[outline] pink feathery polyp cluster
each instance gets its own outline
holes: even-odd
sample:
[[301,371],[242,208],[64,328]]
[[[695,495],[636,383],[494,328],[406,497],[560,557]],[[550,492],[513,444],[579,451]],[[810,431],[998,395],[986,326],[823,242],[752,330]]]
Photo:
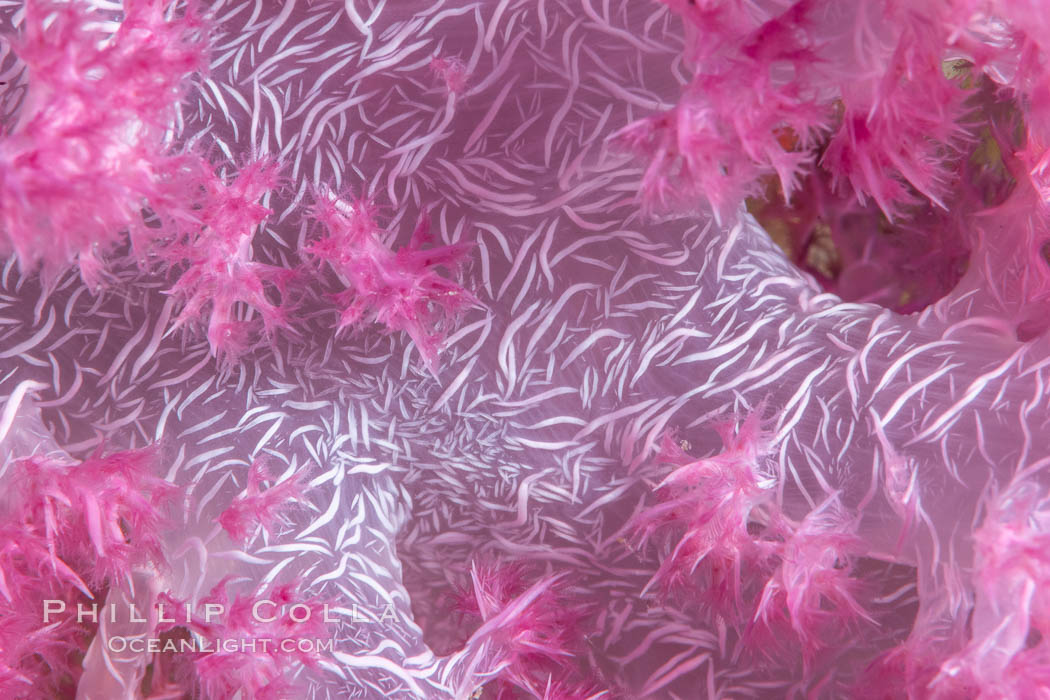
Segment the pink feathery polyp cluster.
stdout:
[[145,208],[190,207],[179,197],[182,188],[174,174],[180,163],[170,136],[190,75],[206,67],[205,28],[192,3],[180,3],[177,9],[167,0],[130,1],[118,29],[111,33],[104,28],[105,13],[88,9],[87,3],[38,0],[26,4],[24,25],[13,46],[27,70],[28,89],[16,124],[0,137],[0,253],[15,253],[26,271],[40,264],[52,277],[75,260],[88,287],[94,290],[103,282],[105,257],[121,246],[130,230],[133,240],[148,233],[142,213]]
[[[169,569],[162,541],[179,489],[157,475],[157,447],[93,457],[81,463],[58,463],[37,457],[16,462],[0,517],[0,687],[21,697],[46,698],[73,692],[83,672],[81,662],[101,622],[116,622],[111,595],[143,572],[161,573]],[[140,602],[141,628],[175,645],[151,658],[150,698],[181,696],[196,689],[209,698],[230,698],[248,687],[256,698],[283,698],[295,686],[287,674],[292,664],[314,664],[321,657],[320,642],[329,637],[326,619],[331,614],[318,599],[304,595],[298,583],[279,584],[256,596],[229,595],[225,579],[200,601],[179,600],[162,589],[151,599],[168,610]],[[260,492],[265,473],[258,464],[251,469],[246,487],[217,520],[235,539],[246,539],[260,526],[268,530],[287,501],[301,493],[297,476]],[[200,648],[188,652],[180,646],[191,632],[204,640],[264,640],[262,648]]]
[[982,698],[1037,697],[1028,693],[1034,687],[1046,688],[1050,683],[1050,644],[1047,640],[1050,628],[1050,495],[1038,484],[1021,475],[1019,479],[988,499],[983,524],[975,533],[977,550],[976,599],[970,624],[972,631],[967,647],[944,662],[929,686],[939,692],[973,692],[978,688]]
[[[191,77],[206,68],[207,26],[198,14],[196,4],[151,0],[129,3],[115,33],[101,28],[107,16],[79,0],[70,3],[45,1],[28,3],[25,26],[14,46],[28,73],[28,92],[16,125],[0,138],[0,251],[14,251],[26,271],[41,265],[50,279],[75,262],[89,288],[97,292],[110,277],[111,258],[129,242],[141,267],[178,276],[169,291],[182,306],[172,330],[202,319],[211,353],[222,360],[234,360],[256,346],[260,329],[269,340],[277,328],[290,329],[286,292],[294,272],[255,261],[252,241],[271,213],[261,202],[278,188],[278,159],[255,157],[234,173],[210,163],[193,144],[180,143],[172,135]],[[350,284],[353,291],[338,297],[343,308],[340,329],[367,318],[408,334],[417,342],[427,366],[433,370],[442,332],[438,331],[440,308],[451,314],[472,303],[469,293],[438,276],[433,268],[458,264],[469,247],[460,243],[423,251],[428,236],[425,222],[407,245],[394,254],[380,241],[378,232],[350,234],[373,224],[355,224],[330,206],[318,210],[334,244],[312,246],[314,252],[340,247],[340,253],[323,255]],[[466,76],[461,60],[435,59],[434,68],[454,94],[462,90]]]
[[338,331],[368,321],[385,325],[389,331],[405,331],[413,340],[428,368],[434,371],[441,340],[455,315],[475,303],[474,297],[459,285],[438,275],[437,268],[453,268],[460,264],[470,247],[468,243],[459,242],[432,248],[423,248],[431,242],[428,219],[424,215],[408,244],[393,252],[382,239],[382,231],[377,227],[371,203],[364,199],[342,200],[327,192],[320,192],[313,216],[324,228],[322,235],[308,244],[305,252],[320,262],[327,263],[348,288],[332,297],[341,310]]
[[168,292],[180,301],[181,310],[173,328],[207,315],[207,338],[213,355],[234,359],[249,348],[256,334],[252,322],[237,317],[238,307],[249,308],[261,317],[263,329],[269,338],[277,328],[288,328],[287,314],[282,305],[292,271],[255,261],[252,244],[256,233],[272,213],[260,201],[278,185],[279,166],[275,160],[263,158],[247,163],[228,183],[204,161],[195,162],[187,177],[198,203],[177,237],[159,246],[159,255],[169,260],[180,276]]
[[863,585],[853,572],[854,564],[863,551],[863,543],[855,533],[856,524],[842,506],[836,493],[810,512],[799,524],[787,523],[783,543],[776,547],[776,565],[760,596],[753,619],[780,635],[785,622],[800,644],[803,655],[808,660],[818,651],[833,642],[848,639],[848,633],[856,631],[860,621],[875,622],[857,599]]
[[953,23],[967,17],[967,10],[937,3],[829,2],[818,0],[753,6],[749,3],[665,0],[687,25],[691,45],[686,54],[694,71],[677,107],[667,113],[647,117],[621,133],[620,138],[650,161],[643,182],[643,195],[654,206],[680,205],[684,198],[705,197],[721,217],[730,214],[746,196],[760,193],[762,175],[776,175],[787,200],[800,189],[802,175],[816,166],[829,172],[836,187],[863,204],[869,197],[891,218],[919,195],[937,203],[951,176],[960,141],[966,137],[964,90],[944,74],[941,65],[951,51],[969,43]]
[[458,612],[468,620],[475,619],[481,623],[466,642],[466,648],[487,646],[485,665],[490,670],[482,674],[494,676],[492,684],[497,697],[513,697],[516,691],[524,691],[531,697],[561,700],[604,697],[604,693],[585,681],[579,672],[576,656],[581,648],[581,621],[585,615],[585,606],[573,601],[565,589],[563,576],[553,575],[542,577],[530,576],[525,566],[517,563],[475,564],[471,568],[471,586],[459,593]]
[[95,620],[79,620],[66,614],[45,620],[44,610],[76,610],[78,604],[100,603],[108,587],[116,585],[136,567],[161,562],[161,536],[166,523],[164,509],[173,502],[174,486],[152,474],[157,453],[153,450],[139,450],[94,457],[79,464],[62,464],[32,457],[17,463],[7,485],[7,492],[0,515],[0,653],[0,687],[23,697],[53,697],[74,687],[82,671],[77,662],[94,633]]
[[[304,666],[315,667],[323,657],[319,646],[332,638],[329,627],[333,614],[322,600],[303,596],[298,582],[273,586],[254,595],[229,595],[228,581],[224,579],[192,609],[187,602],[164,596],[163,601],[175,622],[161,623],[157,629],[171,648],[154,653],[151,662],[157,671],[150,678],[149,698],[172,697],[166,693],[190,693],[214,700],[232,700],[245,694],[257,700],[280,700],[303,692],[293,681],[294,669]],[[203,651],[183,651],[180,641],[193,632]],[[182,611],[188,610],[190,614],[188,623]]]
[[[729,220],[745,203],[799,267],[814,275],[825,288],[849,300],[874,302],[907,314],[925,308],[959,284],[968,269],[991,255],[994,266],[1043,279],[1047,268],[1038,244],[1047,230],[1046,192],[1050,138],[1050,59],[1045,8],[1037,3],[1009,0],[905,3],[867,0],[845,3],[822,0],[760,3],[664,0],[686,28],[688,79],[674,108],[642,117],[615,134],[613,140],[642,159],[645,169],[639,186],[642,203],[653,210],[693,210],[704,201],[721,220]],[[1022,300],[1038,304],[1038,313],[1022,307],[1014,311],[1025,339],[1044,329],[1045,282],[1027,283]],[[1015,200],[1034,219],[1018,222],[1009,212]]]
[[770,647],[769,634],[792,630],[807,658],[841,633],[832,623],[850,623],[869,617],[857,599],[858,581],[850,576],[853,562],[862,549],[852,521],[841,506],[837,495],[833,495],[798,522],[790,520],[775,499],[776,479],[769,466],[769,437],[761,427],[763,405],[753,410],[742,422],[724,421],[716,425],[723,441],[723,452],[700,460],[689,456],[671,435],[665,435],[656,463],[674,468],[654,489],[660,500],[636,514],[633,523],[643,545],[653,540],[662,541],[667,549],[659,568],[649,585],[660,584],[666,593],[677,593],[677,601],[701,602],[713,615],[749,631],[751,642]]
[[301,498],[304,489],[302,473],[297,473],[284,480],[263,489],[263,483],[271,478],[264,461],[257,459],[251,466],[243,490],[219,516],[218,522],[234,541],[244,544],[261,528],[270,534],[282,512],[292,506]]
[[[655,488],[660,500],[636,516],[634,525],[643,545],[657,535],[669,534],[674,543],[650,584],[660,583],[667,589],[689,586],[699,575],[704,582],[701,588],[721,608],[739,607],[742,600],[742,570],[750,566],[764,567],[770,554],[767,543],[753,536],[749,530],[749,523],[759,523],[773,515],[774,479],[764,463],[766,436],[760,431],[760,413],[756,410],[745,420],[738,431],[730,422],[719,426],[726,451],[711,458],[696,460],[689,456],[670,434],[665,435],[657,462],[672,465],[674,469]],[[766,523],[775,528],[779,523]]]
[[13,522],[32,524],[39,529],[55,570],[87,572],[87,584],[98,587],[107,581],[128,573],[135,564],[157,559],[160,555],[160,531],[164,521],[161,508],[174,496],[174,486],[152,473],[156,452],[148,449],[116,453],[107,457],[98,456],[76,465],[60,465],[37,459],[28,459],[19,463],[20,474],[13,484],[18,491],[9,516]]
[[[762,174],[777,175],[787,199],[800,187],[800,175],[811,162],[819,134],[828,129],[829,109],[819,87],[826,75],[824,63],[817,57],[815,28],[807,26],[808,4],[800,2],[785,14],[760,25],[739,18],[735,21],[714,21],[714,25],[727,34],[722,39],[728,48],[725,55],[705,56],[709,48],[719,45],[703,32],[709,20],[693,3],[680,3],[683,14],[696,24],[697,71],[678,105],[670,111],[641,119],[614,137],[649,161],[642,182],[643,201],[657,208],[679,207],[705,197],[719,216],[728,216],[744,197],[753,193]],[[779,83],[770,67],[786,62],[799,69],[795,81]],[[725,3],[714,15],[730,14],[735,3]],[[709,61],[718,68],[707,73],[702,67]]]

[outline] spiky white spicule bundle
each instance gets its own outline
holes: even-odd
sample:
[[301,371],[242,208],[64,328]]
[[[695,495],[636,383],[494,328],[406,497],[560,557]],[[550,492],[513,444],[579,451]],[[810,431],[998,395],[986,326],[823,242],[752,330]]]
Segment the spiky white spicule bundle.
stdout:
[[[8,698],[439,698],[1045,697],[1050,687],[1050,508],[1047,493],[1050,346],[1030,310],[1045,309],[1044,270],[977,257],[948,296],[907,317],[870,303],[846,303],[795,267],[735,199],[666,211],[638,201],[647,166],[609,137],[675,106],[689,80],[689,56],[705,46],[681,17],[698,4],[621,0],[257,0],[4,3],[0,149],[0,459],[0,690]],[[748,3],[706,3],[745,23],[774,15]],[[973,216],[987,252],[1005,244],[1005,229]],[[748,153],[759,176],[765,155]]]

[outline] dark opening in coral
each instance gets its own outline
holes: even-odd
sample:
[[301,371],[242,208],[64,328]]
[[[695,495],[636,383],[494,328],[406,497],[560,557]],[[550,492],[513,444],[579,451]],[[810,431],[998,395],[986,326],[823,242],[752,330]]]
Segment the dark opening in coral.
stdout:
[[953,161],[953,181],[943,183],[944,196],[935,203],[906,184],[914,200],[891,219],[877,203],[836,182],[822,165],[828,142],[819,147],[814,167],[788,202],[776,177],[767,177],[761,194],[747,199],[748,210],[797,267],[813,276],[824,289],[848,301],[874,303],[904,314],[920,311],[948,294],[966,273],[974,243],[972,234],[973,216],[1003,204],[1015,190],[1016,182],[1007,163],[1026,140],[1017,104],[987,77],[974,77],[965,63],[949,62],[944,71],[972,96],[966,101],[968,138],[957,145],[957,151],[945,156]]

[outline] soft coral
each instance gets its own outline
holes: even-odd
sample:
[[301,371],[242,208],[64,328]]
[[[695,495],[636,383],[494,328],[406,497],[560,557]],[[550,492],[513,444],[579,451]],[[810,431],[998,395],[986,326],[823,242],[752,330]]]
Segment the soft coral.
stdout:
[[218,522],[234,540],[240,543],[246,543],[260,527],[270,534],[276,520],[282,511],[295,503],[302,495],[303,489],[301,472],[290,477],[263,490],[262,483],[271,477],[264,463],[257,459],[251,466],[243,492],[219,515]]
[[[269,586],[249,595],[229,594],[230,579],[222,579],[200,603],[205,615],[189,614],[188,624],[180,613],[176,622],[161,623],[159,633],[177,636],[190,630],[201,643],[195,651],[183,651],[181,645],[155,654],[152,661],[159,673],[150,678],[150,689],[162,698],[161,691],[176,688],[186,694],[188,685],[208,700],[230,700],[241,697],[263,700],[278,700],[297,695],[292,673],[301,666],[314,667],[325,657],[322,648],[331,638],[328,604],[320,598],[307,595],[298,581]],[[188,609],[188,603],[165,595],[161,602],[179,611]]]
[[[1016,694],[1019,688],[1026,688],[1032,697],[1044,697],[1050,690],[1050,657],[1046,640],[1050,632],[1050,524],[1050,495],[1027,473],[1021,472],[1002,492],[987,499],[985,520],[975,533],[977,561],[976,574],[976,600],[970,624],[971,640],[964,650],[946,661],[934,682],[935,686],[952,685],[961,676],[978,688],[982,698],[1025,697]],[[1017,683],[1027,676],[1028,683]]]
[[[95,456],[79,464],[66,464],[35,457],[18,462],[10,482],[0,528],[0,689],[18,689],[18,697],[54,697],[64,688],[74,685],[81,672],[77,658],[95,627],[89,617],[82,621],[69,612],[82,603],[87,607],[101,599],[108,587],[120,585],[136,567],[162,565],[161,530],[166,520],[163,509],[176,493],[172,484],[151,473],[156,455],[154,448]],[[66,612],[47,620],[41,617],[46,601],[61,601]]]
[[333,297],[342,310],[338,326],[339,331],[367,320],[383,324],[391,331],[405,331],[414,341],[428,369],[436,373],[436,358],[450,318],[476,302],[473,296],[458,284],[440,276],[437,271],[438,267],[453,268],[461,262],[470,248],[468,242],[423,249],[431,241],[428,219],[424,216],[407,245],[394,252],[382,242],[371,202],[362,199],[346,201],[324,191],[318,193],[314,216],[324,226],[324,234],[306,246],[306,252],[318,261],[327,262],[349,287]]
[[695,576],[706,581],[706,598],[715,611],[733,618],[743,614],[744,568],[754,565],[767,570],[777,549],[772,542],[755,536],[750,529],[759,525],[777,532],[783,527],[782,517],[774,499],[774,479],[763,463],[767,453],[768,437],[761,427],[761,409],[756,409],[738,427],[729,421],[718,426],[725,447],[721,453],[708,458],[694,459],[671,436],[666,434],[657,463],[672,466],[672,472],[655,488],[660,500],[636,516],[632,524],[644,543],[658,535],[667,539],[671,548],[649,585],[659,583],[667,590],[691,587]]
[[[821,133],[831,128],[833,112],[810,73],[822,74],[822,61],[815,52],[818,44],[808,18],[812,3],[797,3],[791,10],[745,29],[750,13],[725,7],[736,3],[720,3],[703,11],[697,6],[682,12],[705,28],[710,23],[733,38],[724,42],[711,41],[709,35],[697,39],[696,46],[735,46],[737,50],[716,56],[697,54],[698,69],[675,109],[634,122],[611,138],[649,161],[641,186],[642,201],[652,208],[676,208],[706,198],[717,217],[727,217],[748,196],[756,193],[764,176],[775,175],[780,181],[785,197],[789,198],[815,157],[811,153]],[[781,77],[787,72],[794,76],[790,81]]]
[[[855,52],[865,58],[856,68],[858,75],[846,75],[842,80],[841,96],[844,110],[841,124],[827,146],[821,161],[839,188],[849,185],[860,204],[870,197],[890,219],[900,214],[903,206],[926,199],[942,206],[961,143],[968,138],[969,126],[963,121],[967,113],[964,102],[967,95],[958,82],[949,78],[942,67],[950,41],[948,27],[950,14],[936,5],[919,3],[909,6],[886,2],[884,7],[871,2],[859,2],[855,22],[866,27],[857,36],[873,35],[868,42],[858,40]],[[887,13],[877,21],[871,17],[878,13]]]
[[250,324],[237,320],[235,311],[241,303],[254,309],[261,315],[267,337],[277,329],[289,327],[284,308],[267,297],[268,286],[281,295],[283,304],[291,271],[254,261],[252,244],[256,232],[272,212],[260,203],[263,197],[278,186],[280,165],[273,158],[260,158],[247,163],[229,183],[202,159],[191,159],[185,175],[198,205],[189,220],[179,222],[184,232],[160,248],[160,255],[182,272],[169,292],[182,302],[182,310],[175,323],[176,328],[203,315],[208,306],[207,336],[212,353],[225,359],[233,359],[248,348],[250,336]]
[[[584,679],[575,661],[580,645],[579,627],[588,610],[568,594],[563,575],[536,577],[522,564],[511,562],[475,563],[471,567],[471,585],[458,593],[458,610],[468,619],[480,620],[482,624],[469,638],[466,646],[485,657],[486,665],[497,678],[491,687],[497,697],[516,697],[515,689],[521,690],[536,698],[570,698],[599,697],[603,694]],[[474,668],[482,660],[476,657]],[[467,682],[475,681],[468,673]]]
[[25,269],[43,263],[45,274],[54,275],[78,258],[83,279],[94,290],[102,283],[101,257],[119,246],[126,231],[145,233],[142,208],[167,203],[185,207],[172,194],[169,175],[176,157],[169,133],[189,75],[206,67],[205,30],[192,1],[171,14],[168,0],[141,0],[125,3],[125,15],[116,32],[108,34],[86,2],[33,1],[26,4],[24,29],[12,44],[29,71],[29,91],[14,128],[0,139],[0,253],[14,251]]
[[780,563],[766,584],[756,608],[755,619],[776,633],[776,623],[787,622],[800,643],[804,660],[811,661],[815,654],[836,639],[842,639],[842,631],[858,620],[873,621],[857,599],[861,581],[852,575],[854,561],[863,550],[861,540],[855,535],[856,519],[850,518],[841,504],[839,494],[834,494],[807,515],[787,536],[779,554]]

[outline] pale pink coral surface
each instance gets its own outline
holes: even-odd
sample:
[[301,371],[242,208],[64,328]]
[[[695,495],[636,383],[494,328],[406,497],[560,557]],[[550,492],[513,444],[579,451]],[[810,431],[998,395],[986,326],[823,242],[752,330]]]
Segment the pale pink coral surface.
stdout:
[[[88,13],[84,4],[35,4],[43,14],[10,15],[17,50],[5,58],[3,236],[13,257],[0,272],[1,477],[13,495],[5,502],[3,687],[96,697],[150,695],[462,698],[514,688],[536,697],[905,696],[1023,697],[1045,691],[1041,547],[1046,486],[1047,287],[1045,189],[1046,70],[1036,3],[767,2],[557,3],[504,0],[474,6],[375,2],[215,3],[205,24],[191,6],[142,2]],[[106,652],[114,637],[190,632],[210,637],[331,636],[336,648],[314,655],[233,652],[199,656]],[[232,615],[214,627],[194,616],[170,630],[129,615],[93,626],[42,625],[30,615],[46,600],[224,605]],[[741,207],[774,191],[771,210],[826,224],[846,261],[837,277],[809,240],[795,263],[830,272],[819,284],[792,265]],[[332,627],[259,625],[243,613],[264,596],[338,608]],[[37,457],[34,400],[69,459]],[[477,618],[450,615],[441,602],[466,580]],[[173,484],[181,490],[170,526],[154,511]],[[117,450],[153,448],[91,458],[101,441]],[[85,284],[58,269],[76,258]]]

